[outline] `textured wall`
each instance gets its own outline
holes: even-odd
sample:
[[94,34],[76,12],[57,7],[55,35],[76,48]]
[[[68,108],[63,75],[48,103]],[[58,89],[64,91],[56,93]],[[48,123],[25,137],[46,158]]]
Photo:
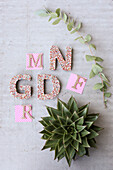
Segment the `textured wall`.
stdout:
[[[102,94],[99,92],[92,91],[92,85],[99,80],[97,79],[88,80],[84,91],[83,96],[66,90],[67,81],[71,73],[63,71],[59,65],[56,71],[49,71],[49,50],[52,45],[58,45],[64,54],[66,46],[70,45],[73,49],[73,67],[72,72],[79,74],[85,77],[88,77],[91,68],[91,64],[85,61],[85,54],[89,53],[88,48],[78,42],[73,42],[73,35],[70,35],[63,22],[56,26],[52,26],[52,24],[48,23],[47,18],[41,18],[35,15],[35,11],[44,7],[44,6],[54,10],[58,7],[75,17],[76,20],[83,22],[83,26],[82,30],[83,34],[89,33],[94,37],[93,41],[97,46],[97,55],[104,58],[103,66],[105,67],[105,71],[113,85],[113,0],[100,0],[96,1],[92,0],[53,0],[0,0],[0,69],[1,76],[0,111],[0,170],[60,170],[58,169],[69,170],[68,165],[64,159],[58,163],[52,159],[54,159],[54,153],[47,150],[42,152],[41,149],[44,143],[41,139],[39,132],[42,128],[41,124],[37,121],[43,116],[47,115],[44,105],[52,106],[56,105],[56,99],[46,101],[46,102],[38,100],[36,91],[37,84],[36,82],[38,73],[51,73],[57,76],[60,80],[62,84],[62,88],[58,98],[67,101],[72,94],[78,100],[80,105],[91,102],[90,110],[93,112],[100,112],[101,114],[97,123],[101,126],[105,128],[97,138],[97,143],[98,149],[91,149],[90,157],[79,158],[74,162],[72,162],[71,170],[113,170],[113,97],[109,100],[108,109],[105,110],[102,101]],[[33,79],[29,84],[33,86],[33,96],[28,100],[24,100],[14,99],[14,97],[10,96],[9,89],[9,83],[12,77],[20,73],[26,73],[31,75]],[[14,106],[17,104],[32,104],[33,108],[33,114],[36,119],[31,123],[16,123],[15,120]],[[30,71],[25,69],[26,61],[26,53],[31,53],[44,52],[44,70],[40,71]],[[109,89],[113,92],[113,86]]]

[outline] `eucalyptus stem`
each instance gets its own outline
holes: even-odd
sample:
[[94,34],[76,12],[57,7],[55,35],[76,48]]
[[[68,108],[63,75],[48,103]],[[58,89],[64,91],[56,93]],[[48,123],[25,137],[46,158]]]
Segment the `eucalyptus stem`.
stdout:
[[80,32],[79,32],[82,26],[82,25],[81,21],[76,27],[74,19],[70,18],[65,12],[62,13],[60,9],[59,7],[55,12],[53,12],[47,9],[43,10],[38,10],[38,15],[44,17],[48,16],[50,17],[48,21],[52,21],[50,20],[55,19],[53,23],[51,24],[56,25],[62,20],[67,26],[68,32],[69,30],[71,34],[78,33],[78,34],[80,36],[73,40],[78,40],[81,42],[79,43],[85,44],[87,45],[91,54],[92,55],[86,55],[86,60],[89,61],[94,61],[95,64],[92,64],[92,68],[90,73],[89,78],[92,78],[96,76],[96,75],[100,77],[101,83],[96,83],[93,88],[95,90],[101,90],[99,91],[103,92],[103,102],[105,107],[107,107],[107,98],[111,97],[111,93],[109,92],[107,92],[107,88],[110,86],[108,78],[107,78],[103,72],[103,68],[104,69],[98,62],[102,62],[104,60],[100,57],[95,56],[91,48],[94,48],[92,49],[96,50],[96,46],[95,45],[90,43],[92,39],[91,35],[89,34],[87,34],[85,38],[82,36]]

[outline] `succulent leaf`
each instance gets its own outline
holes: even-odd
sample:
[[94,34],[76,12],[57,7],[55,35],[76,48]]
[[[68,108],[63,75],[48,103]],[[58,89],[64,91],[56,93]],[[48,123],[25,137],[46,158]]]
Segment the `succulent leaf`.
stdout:
[[91,147],[96,147],[96,144],[95,137],[99,135],[98,132],[103,129],[93,124],[98,119],[99,115],[98,113],[96,114],[88,114],[89,108],[89,104],[87,104],[79,108],[76,101],[73,96],[71,97],[68,102],[67,104],[62,101],[59,98],[57,104],[57,109],[50,107],[46,107],[49,114],[49,116],[47,117],[42,117],[42,121],[38,121],[43,125],[44,129],[40,132],[42,135],[42,139],[47,141],[46,142],[42,150],[50,148],[50,151],[55,151],[55,155],[54,159],[58,159],[58,161],[65,157],[69,166],[70,166],[72,161],[76,156],[77,155],[82,156],[86,155],[89,156],[89,150],[87,150]]

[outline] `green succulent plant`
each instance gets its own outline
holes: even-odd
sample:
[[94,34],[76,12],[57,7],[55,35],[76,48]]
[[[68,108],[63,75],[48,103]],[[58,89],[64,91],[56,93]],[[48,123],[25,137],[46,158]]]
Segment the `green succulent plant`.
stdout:
[[91,147],[96,147],[96,144],[95,137],[99,135],[98,133],[102,128],[99,127],[94,125],[94,122],[98,119],[99,115],[98,113],[96,114],[88,114],[88,112],[89,104],[87,104],[79,108],[78,108],[76,100],[72,97],[71,97],[68,102],[67,104],[62,101],[59,98],[57,104],[57,109],[51,107],[47,107],[47,108],[49,115],[48,117],[42,117],[42,120],[39,122],[44,126],[44,130],[43,130],[39,133],[43,134],[42,139],[46,140],[46,142],[42,150],[50,148],[50,152],[51,151],[55,150],[55,159],[61,160],[64,156],[65,157],[67,161],[69,166],[71,165],[71,161],[76,157],[76,155],[80,156],[89,155],[88,149]]

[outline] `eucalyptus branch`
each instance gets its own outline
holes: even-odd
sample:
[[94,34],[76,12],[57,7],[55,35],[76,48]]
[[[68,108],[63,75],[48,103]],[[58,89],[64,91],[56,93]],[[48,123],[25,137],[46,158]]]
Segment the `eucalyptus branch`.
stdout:
[[53,12],[47,9],[43,10],[38,10],[37,13],[40,16],[45,17],[49,16],[49,20],[47,21],[50,21],[54,19],[53,25],[57,25],[61,20],[67,25],[68,32],[69,30],[71,34],[75,34],[76,33],[80,36],[73,40],[79,40],[80,43],[85,44],[86,44],[89,49],[90,53],[90,55],[87,55],[85,56],[87,61],[94,61],[94,64],[92,64],[92,68],[89,77],[90,79],[96,76],[96,75],[100,77],[100,82],[95,84],[93,88],[95,90],[100,90],[103,94],[103,101],[106,108],[107,106],[107,98],[111,97],[111,93],[109,92],[107,92],[108,87],[110,86],[108,78],[107,78],[103,72],[103,70],[104,68],[98,63],[103,61],[104,60],[100,57],[95,56],[92,50],[92,49],[96,50],[96,46],[95,45],[91,43],[92,38],[90,34],[87,34],[85,37],[81,35],[80,30],[82,26],[82,25],[81,21],[76,27],[74,19],[72,17],[70,18],[65,12],[61,12],[60,8],[59,8],[54,12]]

